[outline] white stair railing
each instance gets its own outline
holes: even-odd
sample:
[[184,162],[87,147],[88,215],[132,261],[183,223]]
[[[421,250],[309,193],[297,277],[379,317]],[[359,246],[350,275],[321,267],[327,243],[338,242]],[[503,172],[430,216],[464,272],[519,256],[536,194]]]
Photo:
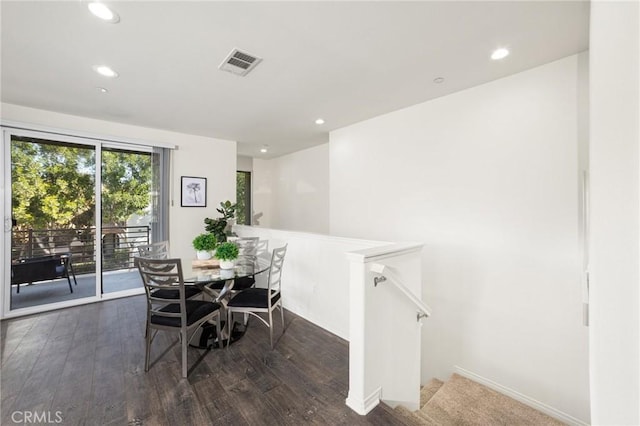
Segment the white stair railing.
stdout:
[[[349,391],[346,404],[359,414],[365,415],[382,401],[393,407],[400,404],[411,410],[418,410],[420,398],[422,318],[431,314],[430,308],[421,301],[421,251],[423,244],[415,243],[395,244],[347,253],[350,264],[349,298]],[[384,281],[390,284],[381,285]]]
[[388,281],[392,283],[418,308],[417,317],[417,322],[424,318],[431,316],[431,309],[420,299],[399,280],[397,279],[386,265],[375,263],[371,265],[371,271],[380,275],[375,277],[374,278],[374,288],[380,283]]

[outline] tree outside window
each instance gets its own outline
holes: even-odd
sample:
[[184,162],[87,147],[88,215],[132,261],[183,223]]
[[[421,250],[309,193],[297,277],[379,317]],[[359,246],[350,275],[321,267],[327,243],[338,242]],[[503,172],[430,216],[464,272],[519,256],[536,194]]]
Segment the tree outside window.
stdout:
[[237,202],[236,219],[236,224],[247,225],[251,225],[251,172],[237,171],[236,178],[236,198]]

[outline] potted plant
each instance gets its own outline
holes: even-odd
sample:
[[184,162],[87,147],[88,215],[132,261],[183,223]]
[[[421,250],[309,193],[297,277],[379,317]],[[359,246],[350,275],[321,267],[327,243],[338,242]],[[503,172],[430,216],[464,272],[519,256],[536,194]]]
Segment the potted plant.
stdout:
[[218,242],[225,242],[227,239],[227,235],[228,221],[234,217],[237,206],[237,203],[232,203],[228,200],[220,203],[220,208],[215,209],[223,216],[215,219],[207,218],[204,219],[206,231],[210,232],[216,236]]
[[203,233],[196,236],[192,242],[192,244],[196,252],[197,259],[203,260],[210,259],[212,256],[211,252],[215,249],[217,244],[217,240],[216,236],[211,233]]
[[239,254],[239,250],[238,246],[234,243],[230,242],[223,242],[218,245],[216,249],[215,256],[220,262],[220,269],[232,269]]

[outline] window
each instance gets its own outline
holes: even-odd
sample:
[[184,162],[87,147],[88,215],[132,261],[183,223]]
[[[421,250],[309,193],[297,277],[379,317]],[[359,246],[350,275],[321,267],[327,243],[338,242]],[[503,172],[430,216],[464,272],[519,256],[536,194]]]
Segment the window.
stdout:
[[242,225],[251,225],[251,172],[237,171],[236,178],[237,176],[236,195],[237,206],[236,215],[236,223]]

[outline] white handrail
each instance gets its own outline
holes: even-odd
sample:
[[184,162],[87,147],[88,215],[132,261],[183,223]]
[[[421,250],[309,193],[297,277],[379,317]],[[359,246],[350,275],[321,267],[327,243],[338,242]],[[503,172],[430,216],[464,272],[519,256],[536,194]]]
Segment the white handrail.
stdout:
[[396,278],[393,275],[390,269],[384,265],[377,263],[373,263],[371,266],[371,271],[380,275],[374,278],[374,285],[377,286],[377,284],[388,280],[394,284],[419,310],[417,314],[417,321],[424,317],[429,317],[431,314],[431,309],[409,289]]

